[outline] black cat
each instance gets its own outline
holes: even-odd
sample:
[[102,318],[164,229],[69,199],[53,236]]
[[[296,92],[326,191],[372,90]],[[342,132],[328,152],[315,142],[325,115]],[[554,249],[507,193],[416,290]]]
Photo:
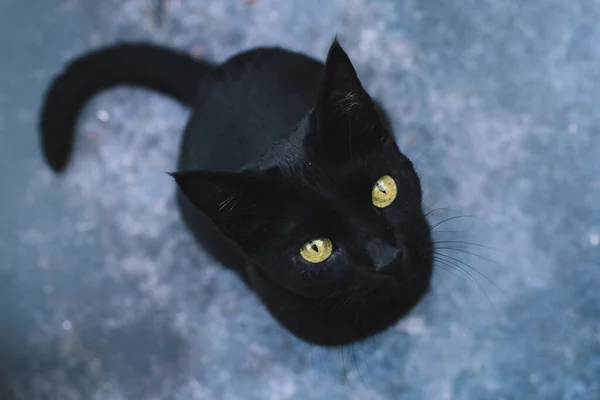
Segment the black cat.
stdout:
[[47,162],[57,172],[66,167],[75,137],[74,127],[80,109],[95,92],[120,84],[151,88],[171,96],[194,109],[184,135],[178,171],[172,174],[180,189],[178,200],[185,222],[202,246],[222,263],[237,270],[282,325],[305,341],[325,345],[344,345],[384,330],[403,316],[426,294],[432,272],[433,248],[429,226],[423,213],[421,184],[411,162],[399,150],[384,110],[365,92],[348,57],[336,39],[331,46],[325,64],[304,55],[277,48],[258,48],[236,55],[221,65],[214,65],[170,49],[147,44],[122,44],[88,53],[72,61],[47,92],[41,115],[41,141]]

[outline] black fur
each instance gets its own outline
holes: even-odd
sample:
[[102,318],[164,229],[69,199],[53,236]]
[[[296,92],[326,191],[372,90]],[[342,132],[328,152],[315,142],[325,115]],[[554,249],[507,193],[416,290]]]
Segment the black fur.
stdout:
[[[432,245],[429,226],[422,212],[420,182],[410,161],[399,151],[385,113],[364,90],[351,63],[338,41],[334,41],[324,64],[307,56],[276,48],[260,48],[239,54],[217,67],[165,48],[150,45],[130,44],[101,49],[76,59],[53,83],[45,99],[41,122],[42,146],[50,167],[58,171],[66,165],[73,144],[75,119],[84,102],[97,91],[120,83],[147,87],[166,93],[194,107],[181,148],[178,172],[172,174],[179,187],[178,201],[184,220],[201,245],[224,264],[238,271],[281,324],[303,340],[324,345],[345,345],[384,330],[408,312],[427,291],[432,271]],[[298,255],[301,245],[314,237],[327,237],[335,244],[332,256],[321,264],[309,264]],[[382,175],[391,175],[398,185],[398,196],[389,208],[378,209],[371,204],[371,187]],[[374,269],[380,248],[393,248],[396,256],[382,273]]]

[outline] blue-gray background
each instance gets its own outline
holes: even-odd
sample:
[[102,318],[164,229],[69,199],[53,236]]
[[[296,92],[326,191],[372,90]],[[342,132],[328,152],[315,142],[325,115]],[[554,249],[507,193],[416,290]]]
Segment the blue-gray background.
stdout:
[[[8,399],[388,399],[600,399],[600,111],[600,2],[590,0],[284,0],[172,0],[158,13],[155,0],[0,0],[0,399]],[[140,38],[169,44],[220,62],[240,50],[259,45],[281,45],[322,58],[336,32],[371,93],[381,99],[393,116],[400,145],[415,161],[424,183],[428,208],[448,208],[435,214],[433,221],[457,215],[475,216],[443,223],[439,237],[454,241],[467,241],[493,248],[449,242],[443,251],[455,267],[440,262],[430,295],[407,318],[385,334],[345,350],[324,350],[301,343],[279,327],[238,279],[198,250],[181,224],[173,202],[174,185],[164,173],[174,168],[179,139],[188,111],[173,102],[150,92],[121,88],[99,95],[90,103],[80,123],[76,155],[67,173],[57,178],[46,169],[39,154],[36,115],[45,86],[69,58],[90,48],[124,39]],[[457,266],[469,271],[482,287],[462,275]]]

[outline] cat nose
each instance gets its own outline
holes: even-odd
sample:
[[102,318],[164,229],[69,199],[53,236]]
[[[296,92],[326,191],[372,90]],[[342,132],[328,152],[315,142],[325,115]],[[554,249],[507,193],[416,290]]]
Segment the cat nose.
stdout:
[[389,265],[394,261],[400,258],[402,253],[401,249],[382,240],[377,239],[375,240],[371,240],[367,245],[367,250],[375,268],[379,272],[386,272],[385,267]]

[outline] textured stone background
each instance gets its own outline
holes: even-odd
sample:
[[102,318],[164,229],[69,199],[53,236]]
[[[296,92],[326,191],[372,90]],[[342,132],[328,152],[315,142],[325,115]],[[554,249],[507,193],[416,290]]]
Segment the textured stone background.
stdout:
[[[171,0],[161,13],[151,0],[0,0],[0,399],[137,399],[479,399],[600,399],[600,391],[600,69],[600,2],[589,0],[329,0]],[[172,170],[187,111],[169,100],[145,91],[121,88],[97,96],[81,119],[76,156],[65,176],[55,177],[45,168],[39,153],[35,117],[45,85],[71,55],[121,39],[139,38],[170,44],[217,61],[255,45],[278,44],[322,58],[336,31],[367,86],[393,113],[399,142],[416,163],[424,182],[428,207],[441,209],[433,220],[469,214],[440,226],[439,238],[476,244],[447,243],[429,295],[408,318],[378,338],[341,350],[326,350],[303,344],[281,329],[237,278],[197,250],[178,218],[173,201],[174,185],[163,172]]]

